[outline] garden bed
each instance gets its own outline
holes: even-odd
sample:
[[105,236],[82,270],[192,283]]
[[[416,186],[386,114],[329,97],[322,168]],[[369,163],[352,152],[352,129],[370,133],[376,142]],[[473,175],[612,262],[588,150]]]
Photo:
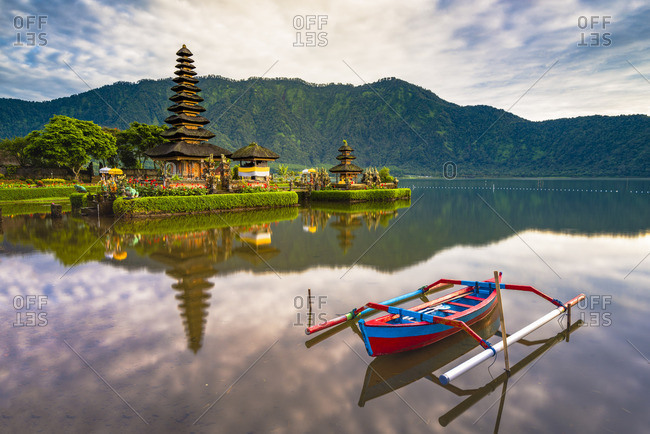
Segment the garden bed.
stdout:
[[[74,186],[66,186],[46,187],[33,187],[11,188],[0,188],[0,201],[18,201],[35,199],[40,198],[53,198],[68,197],[72,194],[76,193]],[[98,188],[97,186],[87,186],[86,188],[88,192],[96,192]]]
[[312,191],[309,197],[310,201],[321,201],[344,202],[350,203],[370,201],[392,201],[400,199],[410,199],[411,195],[411,190],[407,188],[399,188],[397,189],[379,189],[357,190],[328,190]]
[[131,199],[118,198],[113,205],[113,211],[116,216],[137,217],[190,214],[272,208],[277,207],[294,206],[298,205],[298,195],[294,192],[265,192],[261,193],[243,193],[191,196],[179,196],[147,197]]

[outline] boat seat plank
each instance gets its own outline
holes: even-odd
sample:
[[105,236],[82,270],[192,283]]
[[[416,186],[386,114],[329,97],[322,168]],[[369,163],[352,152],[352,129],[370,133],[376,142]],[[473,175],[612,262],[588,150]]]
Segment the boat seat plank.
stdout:
[[467,295],[462,298],[466,298],[472,300],[484,301],[486,299],[484,298],[476,297],[471,295]]
[[446,303],[448,304],[465,308],[470,308],[474,306],[472,305],[465,304],[463,303],[457,302],[453,301],[455,302],[450,302]]

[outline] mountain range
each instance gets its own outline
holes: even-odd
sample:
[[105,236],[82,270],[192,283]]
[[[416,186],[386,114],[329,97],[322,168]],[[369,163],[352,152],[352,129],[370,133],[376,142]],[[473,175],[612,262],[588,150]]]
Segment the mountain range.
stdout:
[[[388,78],[359,86],[344,84],[311,84],[301,80],[288,78],[233,80],[219,76],[199,77],[206,117],[212,122],[206,127],[217,136],[209,141],[232,151],[254,141],[281,155],[278,163],[328,167],[336,165],[337,150],[344,139],[353,147],[358,166],[388,166],[392,173],[442,176],[445,169],[448,176],[650,176],[650,117],[645,115],[591,116],[533,122],[489,106],[460,106],[440,98],[431,91],[396,78]],[[168,79],[153,80],[145,79],[136,83],[120,82],[71,96],[43,102],[32,102],[15,99],[0,99],[0,138],[22,136],[42,127],[55,113],[90,121],[102,126],[124,129],[132,122],[163,124],[169,112],[172,81]]]

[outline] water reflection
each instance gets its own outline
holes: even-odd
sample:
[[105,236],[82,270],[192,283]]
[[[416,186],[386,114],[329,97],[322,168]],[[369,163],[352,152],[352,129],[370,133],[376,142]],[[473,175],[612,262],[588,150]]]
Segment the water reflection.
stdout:
[[439,418],[439,422],[442,427],[446,426],[463,413],[494,391],[498,386],[502,384],[502,390],[499,409],[497,415],[494,432],[498,432],[501,418],[505,402],[508,381],[510,377],[516,376],[521,370],[540,357],[558,343],[564,340],[569,341],[569,336],[583,325],[583,320],[578,320],[565,330],[552,337],[545,340],[538,340],[533,342],[522,339],[517,343],[528,346],[540,345],[540,346],[510,368],[510,373],[504,372],[490,382],[479,388],[464,390],[450,384],[443,386],[435,375],[428,378],[433,382],[453,393],[458,396],[469,396],[467,398]]
[[[496,422],[503,432],[519,432],[533,425],[542,431],[561,432],[569,427],[587,432],[609,431],[642,432],[647,427],[644,399],[650,386],[647,370],[648,338],[641,324],[647,320],[649,279],[648,242],[650,195],[633,197],[549,195],[499,191],[482,195],[563,278],[559,280],[473,192],[427,193],[409,209],[367,210],[352,218],[362,225],[350,231],[354,237],[345,255],[333,224],[360,210],[319,207],[286,209],[287,215],[258,219],[248,215],[214,216],[119,222],[103,237],[114,221],[77,219],[67,215],[56,223],[45,217],[4,218],[0,247],[0,297],[5,327],[0,329],[3,362],[0,367],[0,426],[11,432],[61,430],[68,432],[219,432],[329,432],[333,431],[398,432],[459,432],[492,431]],[[353,327],[306,350],[303,324],[296,324],[296,312],[308,313],[308,304],[296,308],[296,296],[327,296],[326,304],[313,303],[313,314],[330,318],[368,301],[384,300],[431,282],[430,278],[482,276],[493,269],[503,269],[509,283],[531,283],[565,300],[583,291],[594,297],[614,296],[606,311],[584,310],[586,323],[568,345],[560,344],[545,352],[546,339],[531,347],[513,345],[510,357],[514,367],[536,348],[541,351],[507,383],[492,383],[486,368],[466,374],[452,391],[433,384],[444,356],[413,354],[414,358],[387,368],[386,378],[399,394],[382,392],[390,389],[374,378],[359,399],[369,359]],[[11,327],[16,315],[11,303],[16,294],[47,294],[48,327]],[[548,310],[548,305],[509,293],[505,301],[507,320],[515,331]],[[63,338],[150,423],[146,425],[62,342]],[[241,248],[257,251],[268,263],[251,261],[236,252]],[[558,324],[550,324],[529,338],[536,339],[556,334]],[[611,313],[611,325],[590,321],[593,313]],[[367,254],[343,280],[340,275],[367,249]],[[224,393],[223,397],[196,426],[191,424]],[[280,253],[267,259],[261,251],[270,245]],[[430,423],[426,425],[405,405],[400,396]],[[78,264],[61,280],[60,275],[80,257]],[[278,280],[268,265],[282,275]],[[277,339],[277,344],[255,364]]]

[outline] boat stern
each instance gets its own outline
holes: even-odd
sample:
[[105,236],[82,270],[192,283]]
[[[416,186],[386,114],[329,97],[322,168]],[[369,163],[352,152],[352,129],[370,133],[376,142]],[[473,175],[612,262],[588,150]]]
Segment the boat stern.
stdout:
[[358,325],[361,332],[366,350],[369,355],[373,357],[375,356],[374,354],[368,338],[366,325],[364,319],[362,319],[358,321]]

